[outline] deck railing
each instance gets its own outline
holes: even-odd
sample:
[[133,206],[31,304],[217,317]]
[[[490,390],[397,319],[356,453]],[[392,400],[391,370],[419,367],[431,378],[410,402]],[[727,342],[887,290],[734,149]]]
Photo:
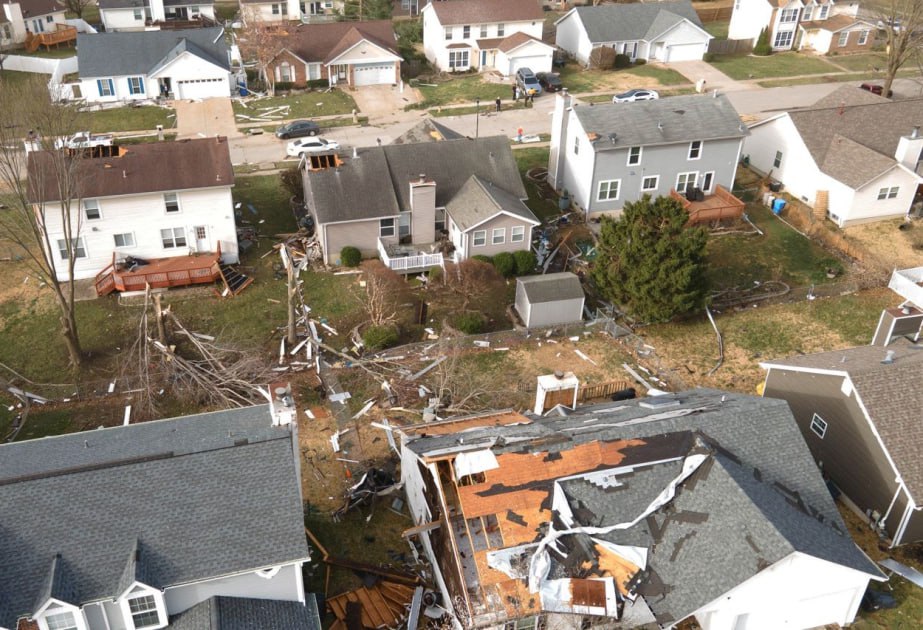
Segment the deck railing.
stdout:
[[400,273],[425,269],[433,267],[444,267],[444,258],[441,253],[431,254],[418,254],[402,255],[388,254],[388,248],[378,239],[378,249],[379,255],[383,263],[392,270]]
[[113,253],[113,261],[96,276],[95,283],[97,295],[102,296],[112,292],[143,291],[149,285],[152,289],[213,283],[221,277],[220,260],[220,245],[216,254],[205,256],[188,257],[190,263],[186,268],[167,270],[157,270],[154,264],[148,272],[143,265],[133,271],[120,270]]
[[40,46],[44,46],[48,47],[77,40],[77,27],[61,24],[56,24],[55,30],[41,33],[28,33],[26,41],[26,49],[30,52],[34,52]]
[[739,218],[745,210],[745,203],[736,197],[721,185],[716,185],[715,192],[699,202],[689,201],[686,197],[672,188],[669,195],[678,200],[689,214],[688,225],[694,225],[732,218]]

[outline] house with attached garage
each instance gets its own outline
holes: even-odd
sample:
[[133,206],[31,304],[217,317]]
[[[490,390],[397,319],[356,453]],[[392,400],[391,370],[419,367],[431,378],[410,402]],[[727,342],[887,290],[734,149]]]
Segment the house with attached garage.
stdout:
[[72,86],[73,98],[82,99],[88,103],[106,103],[140,101],[159,98],[194,99],[229,96],[231,92],[230,55],[222,27],[85,34],[78,35],[78,62],[79,84]]
[[0,445],[0,564],[0,627],[4,630],[132,630],[170,628],[181,630],[232,630],[251,627],[269,630],[320,630],[316,597],[305,592],[301,568],[311,559],[304,532],[297,424],[290,397],[267,404],[16,442]]
[[681,96],[641,102],[576,106],[567,91],[557,94],[553,112],[548,181],[558,191],[566,191],[577,207],[590,218],[606,214],[618,215],[626,202],[636,201],[645,195],[665,196],[674,191],[686,196],[691,204],[690,213],[711,208],[717,211],[740,203],[729,192],[733,186],[743,141],[748,132],[726,96],[695,95]]
[[632,400],[574,407],[580,382],[573,374],[539,376],[535,412],[497,411],[393,428],[400,443],[402,478],[415,527],[408,531],[430,561],[444,604],[469,627],[497,627],[505,623],[517,628],[619,627],[700,628],[707,630],[806,628],[852,623],[869,582],[886,579],[852,539],[784,401],[709,390],[696,390]]
[[[29,153],[28,174],[31,200],[47,229],[50,247],[45,253],[59,280],[97,278],[97,283],[112,280],[111,275],[132,275],[123,263],[129,258],[147,261],[178,258],[176,266],[188,261],[189,266],[208,267],[212,258],[226,264],[238,262],[238,251],[234,211],[231,194],[234,178],[226,137],[130,145],[80,157],[75,167],[79,173],[78,188],[70,206],[70,226],[65,230],[65,215],[52,162],[55,158],[47,150]],[[71,251],[74,256],[73,278],[69,277],[68,260]],[[106,278],[100,275],[106,268],[112,272]],[[67,248],[67,237],[73,241],[73,247]],[[214,281],[214,276],[203,280]]]
[[397,40],[390,19],[364,22],[334,22],[298,25],[287,29],[279,43],[281,50],[269,66],[276,82],[289,83],[302,87],[309,81],[326,79],[331,86],[340,84],[352,87],[371,85],[392,85],[400,82],[401,57],[397,49]]
[[847,84],[808,108],[774,116],[752,125],[744,149],[751,166],[781,183],[785,191],[813,208],[816,215],[826,216],[840,227],[883,219],[905,216],[920,193],[923,174],[923,99],[891,101]]
[[523,202],[528,198],[507,138],[498,136],[479,139],[460,139],[414,144],[401,144],[357,149],[353,158],[332,167],[317,166],[319,159],[305,160],[302,164],[306,206],[315,223],[325,262],[329,264],[338,261],[342,247],[355,246],[367,257],[379,256],[385,265],[396,271],[407,273],[445,264],[445,253],[451,260],[460,261],[479,254],[490,256],[500,253],[531,249],[531,229],[541,223]]
[[140,31],[151,27],[162,26],[166,28],[180,24],[187,27],[193,27],[197,22],[203,26],[215,24],[214,4],[210,1],[198,2],[194,0],[98,0],[101,21],[107,32],[118,31]]
[[611,48],[618,54],[625,54],[633,61],[637,60],[669,62],[674,61],[701,60],[713,36],[706,32],[696,12],[688,0],[676,2],[661,2],[634,4],[614,4],[575,7],[555,22],[556,31],[555,44],[585,65],[589,64],[593,50],[599,48]]
[[482,71],[494,70],[505,76],[514,75],[519,68],[528,67],[534,72],[551,72],[554,48],[542,41],[544,13],[537,0],[465,0],[454,2],[431,2],[420,11],[423,21],[423,41],[425,55],[430,62],[442,71],[466,71],[473,68]]
[[[847,20],[857,16],[860,2],[853,0],[735,0],[728,33],[728,39],[750,40],[755,44],[763,29],[768,29],[769,43],[774,51],[808,48],[824,53],[835,51],[836,47],[823,51],[827,36],[821,32],[846,28],[851,32],[866,30],[861,20]],[[848,49],[863,49],[870,48],[869,40],[874,40],[874,36],[868,34],[863,37],[857,32],[843,45]],[[824,23],[828,20],[834,20],[830,27]],[[854,28],[853,23],[861,25]]]

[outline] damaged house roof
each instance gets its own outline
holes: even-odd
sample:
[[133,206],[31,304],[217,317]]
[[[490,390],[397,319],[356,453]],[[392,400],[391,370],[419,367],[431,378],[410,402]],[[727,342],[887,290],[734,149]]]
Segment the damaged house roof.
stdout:
[[[522,423],[479,428],[466,419],[464,433],[438,433],[408,433],[405,446],[424,459],[465,451],[466,462],[489,450],[492,455],[474,478],[465,478],[458,487],[458,502],[471,530],[473,546],[482,529],[502,533],[502,545],[486,544],[472,548],[479,582],[485,593],[494,589],[511,616],[552,610],[574,612],[566,606],[581,604],[596,609],[592,614],[616,616],[600,577],[612,578],[621,598],[640,595],[635,605],[625,604],[622,620],[632,615],[666,625],[680,621],[773,564],[797,551],[881,579],[881,573],[851,540],[785,402],[708,390],[695,390],[673,396],[582,407],[564,417],[524,417]],[[540,549],[547,549],[548,571],[544,576],[530,572],[530,562]],[[529,592],[528,578],[540,582],[539,593]],[[594,527],[592,535],[574,529]]]

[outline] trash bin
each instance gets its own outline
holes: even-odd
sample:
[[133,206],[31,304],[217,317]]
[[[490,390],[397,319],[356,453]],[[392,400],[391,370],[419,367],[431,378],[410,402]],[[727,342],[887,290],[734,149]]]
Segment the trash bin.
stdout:
[[780,215],[782,211],[786,205],[786,201],[783,199],[775,199],[772,204],[772,212],[777,215]]
[[248,90],[245,86],[241,85],[239,87],[239,92],[240,96],[244,97],[249,95],[249,91]]

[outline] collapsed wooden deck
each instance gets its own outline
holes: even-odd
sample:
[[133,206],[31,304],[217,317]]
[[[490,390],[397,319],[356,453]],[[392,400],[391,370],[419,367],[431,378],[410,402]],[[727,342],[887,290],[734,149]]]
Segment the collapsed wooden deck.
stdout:
[[689,215],[688,225],[696,225],[709,223],[726,219],[737,219],[741,217],[745,208],[745,203],[736,197],[721,185],[717,185],[714,193],[701,201],[691,201],[676,191],[671,189],[670,196],[680,202]]

